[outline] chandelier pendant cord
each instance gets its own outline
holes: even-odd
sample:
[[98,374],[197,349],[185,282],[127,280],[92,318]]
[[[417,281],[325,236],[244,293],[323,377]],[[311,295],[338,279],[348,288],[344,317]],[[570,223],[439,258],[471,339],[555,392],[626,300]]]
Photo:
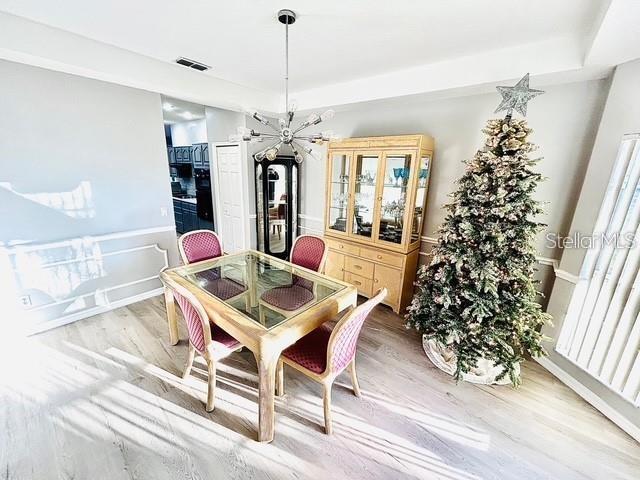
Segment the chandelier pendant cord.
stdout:
[[289,105],[288,98],[288,92],[289,70],[289,17],[287,17],[285,27],[285,110],[283,111],[288,112]]
[[276,142],[253,155],[258,162],[266,158],[270,161],[275,160],[281,148],[286,145],[292,149],[296,163],[301,163],[304,158],[301,151],[312,156],[313,148],[297,143],[301,141],[316,144],[321,144],[335,138],[331,132],[323,132],[305,135],[297,133],[311,126],[317,125],[333,117],[334,111],[330,109],[319,115],[315,113],[310,114],[308,118],[297,127],[292,127],[292,122],[294,118],[296,107],[289,104],[289,93],[288,89],[289,75],[289,26],[296,22],[296,14],[292,10],[284,9],[278,11],[277,18],[280,23],[285,25],[285,74],[284,78],[285,88],[285,118],[279,118],[277,127],[266,116],[253,109],[248,112],[249,116],[273,130],[276,133],[264,133],[242,126],[238,127],[238,134],[229,136],[231,141],[248,141],[268,139]]

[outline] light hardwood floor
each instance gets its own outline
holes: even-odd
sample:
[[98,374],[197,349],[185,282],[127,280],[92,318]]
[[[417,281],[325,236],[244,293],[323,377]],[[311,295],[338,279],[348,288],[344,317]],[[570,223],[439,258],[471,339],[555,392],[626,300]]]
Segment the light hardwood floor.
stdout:
[[[360,339],[357,362],[363,398],[355,398],[346,372],[334,384],[333,403],[334,435],[323,434],[321,386],[290,369],[286,368],[286,395],[276,401],[276,437],[272,444],[255,443],[257,416],[257,381],[254,357],[246,351],[232,355],[219,366],[215,411],[207,415],[203,403],[206,385],[201,362],[185,384],[180,377],[187,353],[186,342],[170,347],[162,298],[158,297],[41,334],[17,344],[4,338],[0,371],[0,479],[8,479],[303,479],[508,479],[638,479],[640,475],[640,446],[533,361],[524,366],[524,385],[518,389],[457,384],[430,364],[421,349],[418,334],[405,330],[400,319],[387,307],[378,307],[365,325]],[[187,338],[181,325],[181,339]]]

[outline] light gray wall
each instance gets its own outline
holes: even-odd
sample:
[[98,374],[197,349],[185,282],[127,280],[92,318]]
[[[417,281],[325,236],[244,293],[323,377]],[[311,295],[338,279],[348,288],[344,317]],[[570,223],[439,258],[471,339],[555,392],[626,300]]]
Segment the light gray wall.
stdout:
[[[455,190],[455,182],[463,173],[463,160],[471,158],[482,145],[485,136],[481,131],[488,119],[496,117],[493,113],[499,101],[499,94],[487,94],[427,101],[416,98],[408,98],[364,104],[338,110],[333,120],[324,125],[323,129],[331,129],[345,138],[349,137],[423,133],[433,136],[435,140],[435,152],[423,235],[433,237],[444,218],[443,205],[449,202],[448,194]],[[547,231],[567,233],[585,171],[607,90],[606,79],[548,87],[545,94],[533,100],[529,106],[528,121],[534,131],[531,140],[541,147],[535,154],[544,157],[536,169],[549,178],[539,186],[536,197],[549,203],[541,220],[548,225]],[[325,166],[324,153],[320,150],[317,161],[308,157],[302,165],[301,200],[301,213],[313,218],[302,221],[307,228],[322,230],[325,198]],[[559,259],[559,252],[546,248],[542,233],[537,244],[539,255]],[[550,286],[548,267],[542,267],[541,278]]]
[[229,136],[237,133],[237,127],[245,125],[244,114],[219,108],[206,106],[205,110],[207,134],[209,142],[225,142],[229,140]]
[[[155,242],[167,250],[172,264],[177,260],[174,226],[160,95],[84,78],[0,60],[0,165],[0,246],[34,250],[29,265],[16,261],[16,256],[4,250],[5,261],[22,269],[15,277],[1,280],[31,294],[34,306],[40,306],[82,293],[90,292],[135,280],[146,267],[140,265],[140,272],[126,271],[116,262],[117,255],[110,256],[109,267],[97,273],[77,260],[89,252],[94,256]],[[44,267],[42,277],[70,287],[62,290],[37,282],[32,271],[29,281],[25,280],[25,267],[50,264],[52,260],[67,262],[67,270],[58,268],[52,277]],[[92,246],[92,238],[117,233],[150,229],[166,233],[119,240],[113,246],[101,241]],[[90,307],[94,299],[86,299],[65,310],[56,309],[56,315],[74,312]],[[158,262],[158,255],[150,249],[139,254],[138,262]],[[125,298],[130,292],[112,290],[108,301]],[[160,286],[158,280],[144,284],[146,290]],[[68,246],[61,249],[51,244],[59,241]],[[140,285],[130,291],[140,294]],[[48,317],[43,310],[40,319]]]
[[[589,235],[593,230],[606,189],[618,148],[624,134],[640,132],[640,60],[617,66],[611,85],[584,181],[582,189],[572,221],[570,231]],[[573,283],[557,277],[549,300],[548,311],[554,318],[554,325],[545,329],[545,334],[553,340],[548,347],[550,361],[602,400],[611,409],[640,429],[640,411],[608,389],[601,383],[560,355],[554,350],[574,288]],[[560,264],[561,269],[575,275],[579,273],[586,250],[582,249],[565,249]]]

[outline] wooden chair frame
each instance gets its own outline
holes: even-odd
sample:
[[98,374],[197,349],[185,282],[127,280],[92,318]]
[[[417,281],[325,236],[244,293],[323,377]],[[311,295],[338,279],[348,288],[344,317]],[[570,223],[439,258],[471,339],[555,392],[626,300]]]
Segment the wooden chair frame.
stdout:
[[231,353],[242,350],[242,344],[236,350],[230,350],[226,348],[215,349],[215,343],[212,339],[210,324],[211,319],[202,305],[190,291],[176,284],[169,285],[163,282],[166,288],[176,291],[180,295],[186,298],[191,304],[198,314],[203,332],[204,346],[204,352],[198,352],[189,339],[189,349],[187,363],[182,375],[183,380],[188,377],[192,369],[196,354],[200,354],[204,359],[207,365],[207,371],[208,375],[207,384],[206,412],[210,412],[214,410],[215,396],[216,370],[216,364],[219,360],[228,357]]
[[351,379],[354,394],[358,397],[362,397],[357,376],[355,362],[355,352],[352,360],[344,367],[338,370],[333,369],[333,360],[332,353],[338,336],[337,334],[351,318],[366,308],[365,306],[373,301],[376,304],[381,303],[388,291],[384,288],[379,290],[371,299],[355,308],[350,307],[334,327],[328,342],[327,351],[326,367],[325,371],[319,374],[310,370],[295,362],[283,356],[279,359],[276,372],[276,395],[280,396],[284,394],[284,363],[299,371],[323,386],[323,400],[325,431],[328,435],[332,433],[331,400],[331,390],[335,378],[348,368]]

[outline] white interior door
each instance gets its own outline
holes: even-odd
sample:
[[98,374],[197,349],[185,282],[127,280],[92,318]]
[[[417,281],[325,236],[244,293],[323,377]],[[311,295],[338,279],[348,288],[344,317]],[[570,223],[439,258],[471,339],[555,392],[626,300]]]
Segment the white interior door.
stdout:
[[248,193],[247,189],[248,181],[244,172],[244,151],[239,144],[215,144],[215,164],[217,189],[217,211],[218,233],[221,238],[225,252],[232,253],[249,248],[248,228],[249,216],[247,206],[247,199]]

